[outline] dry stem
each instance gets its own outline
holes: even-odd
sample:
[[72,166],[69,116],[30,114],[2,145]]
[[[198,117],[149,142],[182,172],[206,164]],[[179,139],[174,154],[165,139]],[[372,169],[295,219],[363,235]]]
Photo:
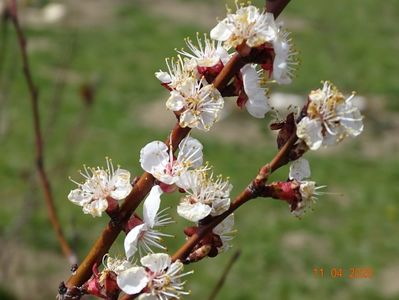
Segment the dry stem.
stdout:
[[59,221],[54,202],[51,186],[46,172],[44,166],[43,143],[40,121],[39,105],[38,100],[38,90],[34,83],[30,67],[26,46],[26,39],[23,31],[20,26],[17,14],[17,7],[16,0],[9,1],[8,11],[11,21],[15,28],[22,59],[23,71],[29,91],[32,108],[33,120],[33,125],[35,141],[35,162],[41,185],[43,190],[45,202],[47,207],[49,217],[58,240],[64,254],[72,265],[77,262],[76,256],[66,240]]

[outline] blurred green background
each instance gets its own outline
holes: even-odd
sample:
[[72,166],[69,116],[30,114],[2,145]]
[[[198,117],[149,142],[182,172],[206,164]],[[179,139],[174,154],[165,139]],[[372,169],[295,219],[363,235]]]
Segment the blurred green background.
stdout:
[[[320,86],[320,81],[329,79],[345,92],[357,91],[364,98],[365,132],[359,139],[342,142],[338,147],[306,154],[312,165],[312,178],[333,194],[320,197],[315,210],[300,220],[290,215],[287,204],[267,199],[259,199],[246,204],[236,215],[237,234],[233,249],[241,249],[242,255],[234,266],[218,299],[399,299],[399,203],[399,157],[399,106],[397,96],[399,92],[399,2],[395,0],[376,1],[370,0],[305,1],[293,0],[281,17],[300,51],[302,63],[292,86],[273,86],[273,92],[296,94],[305,97],[307,92]],[[44,128],[46,164],[53,186],[57,206],[66,235],[82,259],[107,221],[106,217],[93,219],[67,200],[67,194],[74,186],[67,176],[79,179],[77,171],[83,163],[91,166],[104,165],[105,155],[136,175],[140,175],[139,150],[150,140],[166,138],[174,117],[164,106],[167,93],[155,78],[154,72],[164,67],[164,58],[174,55],[174,48],[184,47],[183,37],[195,37],[195,32],[208,32],[225,14],[225,3],[221,1],[144,0],[140,1],[71,0],[62,2],[61,18],[56,18],[57,13],[50,10],[48,1],[21,1],[21,19],[28,38],[28,47],[35,81],[40,91],[40,109]],[[33,172],[34,146],[29,98],[21,70],[21,63],[14,30],[8,23],[2,21],[0,36],[0,195],[2,205],[0,211],[0,299],[53,299],[60,281],[67,279],[69,268],[60,251],[47,217],[42,197]],[[234,196],[245,187],[261,165],[268,161],[275,152],[274,139],[268,128],[270,121],[254,119],[230,105],[226,118],[207,135],[194,131],[193,136],[204,142],[206,159],[215,166],[215,171],[231,178]],[[233,251],[191,266],[196,271],[187,283],[192,291],[191,299],[206,299]],[[171,230],[177,237],[168,243],[172,253],[183,241],[182,229],[185,223],[171,210],[177,221]],[[348,279],[351,267],[369,267],[375,271],[372,279]],[[344,278],[331,278],[331,268],[343,268]],[[165,197],[163,205],[176,207],[177,197]],[[110,252],[117,255],[123,255],[122,239]],[[324,279],[313,275],[314,267],[325,269]],[[283,179],[287,177],[287,168],[283,168],[272,178]],[[259,6],[264,1],[252,1]]]

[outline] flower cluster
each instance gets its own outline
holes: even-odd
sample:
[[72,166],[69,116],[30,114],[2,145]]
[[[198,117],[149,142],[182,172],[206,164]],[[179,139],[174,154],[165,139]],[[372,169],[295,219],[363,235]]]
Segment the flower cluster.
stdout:
[[273,80],[280,84],[287,84],[291,82],[295,69],[298,64],[297,53],[294,49],[288,32],[283,29],[281,25],[276,23],[272,14],[261,11],[253,5],[237,6],[237,11],[233,13],[229,12],[226,18],[219,22],[210,32],[210,38],[205,34],[202,39],[198,33],[196,43],[187,38],[186,43],[188,50],[177,50],[178,54],[177,59],[166,59],[167,71],[158,71],[155,75],[170,92],[170,96],[166,103],[166,107],[178,114],[181,127],[197,128],[201,130],[208,131],[215,122],[219,120],[224,104],[224,100],[221,93],[212,85],[213,81],[230,59],[233,54],[228,52],[244,43],[258,51],[261,63],[259,65],[251,64],[244,66],[236,76],[231,84],[239,107],[245,107],[251,115],[257,118],[264,118],[267,112],[271,110],[267,94],[269,89],[265,86],[272,74]]
[[[116,299],[121,291],[129,295],[136,295],[138,299],[155,300],[179,299],[183,295],[187,295],[182,278],[192,272],[183,273],[183,264],[215,256],[231,247],[230,242],[234,235],[234,210],[244,202],[237,201],[230,204],[232,186],[228,179],[214,175],[211,167],[203,163],[203,145],[196,139],[187,134],[178,145],[172,145],[172,136],[175,140],[175,131],[166,143],[156,140],[145,145],[140,151],[140,163],[143,170],[147,172],[127,201],[144,199],[143,191],[151,190],[143,203],[142,216],[136,213],[126,216],[117,202],[126,198],[132,190],[129,171],[119,168],[115,170],[111,161],[107,158],[107,168],[85,168],[80,174],[86,179],[83,183],[74,182],[79,186],[68,194],[68,199],[83,208],[84,213],[100,217],[105,210],[126,231],[124,243],[125,258],[116,259],[106,255],[103,260],[104,267],[101,273],[93,265],[93,275],[82,288],[88,293],[103,298]],[[197,35],[196,42],[186,38],[187,49],[177,50],[177,58],[166,59],[167,71],[159,71],[154,74],[170,93],[165,106],[176,114],[180,126],[207,131],[219,120],[224,106],[224,96],[234,96],[239,107],[245,107],[249,114],[256,118],[263,118],[272,109],[268,101],[268,83],[288,84],[292,81],[298,61],[290,36],[274,18],[273,14],[261,11],[253,5],[237,5],[235,12],[229,11],[226,18],[219,22],[211,31],[209,37]],[[346,99],[330,82],[325,82],[322,88],[311,92],[309,98],[300,115],[288,114],[286,121],[272,124],[271,128],[278,131],[277,146],[281,151],[270,164],[264,167],[250,186],[242,195],[246,197],[268,196],[288,202],[293,215],[300,217],[313,206],[323,187],[308,179],[311,175],[308,161],[301,158],[306,151],[337,143],[346,137],[359,135],[363,129],[362,117],[359,111],[352,103],[353,95]],[[187,238],[193,237],[195,244],[189,241],[189,249],[181,248],[185,254],[174,260],[166,253],[154,253],[154,249],[166,252],[162,238],[172,236],[159,230],[173,222],[161,205],[163,193],[181,192],[180,200],[176,209],[179,216],[196,224],[183,230]],[[268,172],[292,161],[287,181],[267,183]],[[225,66],[237,59],[241,60],[237,68]],[[229,77],[225,80],[223,71],[226,67]],[[233,58],[233,51],[237,51],[240,55]],[[220,85],[219,74],[225,82]],[[267,174],[260,173],[268,166]],[[147,180],[143,189],[141,183]]]

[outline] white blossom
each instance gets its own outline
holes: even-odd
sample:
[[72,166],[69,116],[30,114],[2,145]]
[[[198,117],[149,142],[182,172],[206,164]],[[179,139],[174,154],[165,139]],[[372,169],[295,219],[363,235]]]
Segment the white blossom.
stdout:
[[182,198],[180,203],[177,208],[177,213],[184,218],[191,221],[196,222],[204,218],[209,215],[216,216],[221,214],[229,208],[230,204],[230,193],[232,189],[232,185],[227,180],[223,180],[221,176],[214,178],[213,174],[209,175],[207,167],[194,170],[188,171],[180,176],[180,186],[188,193]]
[[177,58],[165,59],[168,71],[166,72],[161,70],[155,73],[156,78],[161,81],[161,83],[165,84],[171,89],[178,89],[182,85],[183,85],[187,78],[192,78],[194,70],[192,66],[188,61],[184,59],[178,54]]
[[231,248],[230,242],[233,238],[236,232],[237,231],[233,229],[234,225],[234,214],[231,214],[228,216],[219,224],[212,230],[214,234],[220,235],[219,236],[222,242],[222,246],[218,248],[218,253],[226,251],[230,248]]
[[299,183],[299,190],[301,197],[301,201],[298,202],[296,208],[292,210],[292,214],[298,217],[302,216],[307,210],[311,209],[314,204],[316,203],[317,197],[323,193],[318,190],[326,187],[324,186],[316,186],[316,182],[306,180],[311,174],[309,162],[306,159],[300,158],[290,165],[289,179],[294,180]]
[[167,145],[160,141],[155,141],[151,142],[141,149],[140,156],[140,162],[143,169],[152,174],[155,178],[164,183],[169,185],[177,183],[179,179],[179,176],[191,168],[196,168],[202,165],[203,159],[202,151],[203,147],[199,141],[189,136],[180,141],[179,150],[176,159],[173,155],[173,152],[171,148],[169,150]]
[[264,118],[266,114],[271,108],[268,102],[267,92],[268,90],[260,85],[261,80],[257,71],[255,65],[248,64],[241,69],[241,72],[243,81],[243,85],[245,93],[248,97],[248,99],[245,104],[247,110],[253,117],[258,118]]
[[230,57],[227,51],[222,47],[220,42],[216,43],[214,40],[210,40],[205,34],[204,37],[204,43],[197,33],[197,46],[193,44],[193,43],[189,38],[185,39],[186,44],[190,52],[183,50],[178,50],[177,52],[186,57],[192,61],[196,67],[213,67],[220,63],[226,64]]
[[234,13],[228,13],[226,18],[219,22],[211,31],[210,35],[212,39],[224,42],[224,46],[228,49],[232,47],[236,47],[245,41],[249,47],[257,47],[267,42],[271,42],[275,37],[276,35],[274,23],[274,16],[270,13],[262,12],[256,7],[251,5],[247,6],[237,6],[237,11]]
[[185,127],[196,128],[201,130],[208,131],[215,122],[219,120],[220,115],[224,105],[224,100],[219,91],[211,84],[207,84],[204,78],[198,79],[191,77],[186,79],[182,85],[176,90],[171,91],[168,99],[166,103],[167,108],[173,111],[181,111],[179,122],[180,122],[180,126]]
[[305,142],[311,150],[316,150],[322,146],[328,146],[338,143],[348,136],[357,136],[362,132],[363,126],[362,117],[358,108],[352,104],[353,94],[346,99],[330,82],[324,82],[323,88],[311,92],[309,96],[309,104],[307,110],[307,116],[300,121],[297,126],[297,136]]
[[162,191],[160,187],[157,185],[152,188],[143,205],[143,223],[136,226],[131,229],[126,236],[124,241],[124,245],[126,256],[129,260],[138,250],[141,257],[145,253],[153,253],[152,246],[166,251],[166,247],[161,244],[162,240],[162,237],[171,237],[172,235],[159,232],[156,228],[165,226],[173,222],[171,218],[164,214],[165,210],[159,211]]
[[126,170],[118,168],[115,171],[111,160],[107,158],[106,160],[107,164],[107,169],[98,168],[89,168],[84,165],[84,172],[80,171],[79,173],[84,177],[85,181],[84,183],[79,183],[71,179],[74,183],[78,184],[78,188],[73,190],[69,193],[68,198],[73,203],[83,207],[83,212],[86,214],[90,214],[94,217],[99,216],[108,208],[108,203],[107,198],[111,198],[117,200],[122,200],[131,192],[132,188],[130,181],[130,172]]
[[189,294],[189,292],[182,290],[185,283],[181,281],[181,278],[193,272],[182,273],[183,268],[183,264],[179,261],[172,262],[171,258],[168,254],[160,253],[156,254],[149,254],[140,260],[142,267],[138,266],[133,267],[122,272],[117,277],[117,283],[123,292],[130,295],[140,293],[145,288],[145,292],[140,294],[138,298],[140,300],[156,299],[160,300],[175,299],[180,299],[180,296]]

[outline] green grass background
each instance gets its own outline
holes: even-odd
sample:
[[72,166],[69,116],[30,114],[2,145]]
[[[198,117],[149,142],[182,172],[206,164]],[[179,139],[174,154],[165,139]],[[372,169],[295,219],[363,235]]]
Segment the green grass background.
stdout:
[[[382,150],[378,156],[367,155],[367,147],[379,147],[384,131],[394,126],[384,119],[385,114],[397,114],[399,85],[399,29],[397,22],[399,15],[399,3],[393,0],[381,1],[364,0],[344,1],[293,1],[284,12],[284,17],[299,27],[288,28],[301,54],[302,63],[295,81],[291,86],[275,86],[274,91],[304,94],[320,85],[320,80],[329,79],[344,91],[356,90],[370,99],[369,106],[384,106],[380,116],[371,111],[365,120],[365,138],[345,142],[332,151],[306,154],[312,165],[312,178],[335,194],[320,197],[314,212],[299,220],[291,216],[286,204],[267,199],[259,199],[245,205],[236,215],[237,236],[233,248],[243,251],[218,299],[398,299],[399,291],[389,285],[389,270],[393,269],[393,277],[399,278],[398,197],[399,162],[397,148]],[[50,121],[57,75],[74,39],[76,45],[71,61],[66,70],[68,80],[62,93],[58,117],[45,136],[46,164],[53,186],[57,207],[68,238],[72,241],[80,257],[84,256],[106,222],[106,217],[94,219],[81,213],[80,208],[71,204],[66,197],[73,184],[68,181],[68,175],[77,178],[76,170],[84,163],[88,165],[103,165],[106,154],[136,175],[140,174],[139,151],[148,141],[165,138],[168,132],[162,129],[143,127],[137,115],[148,102],[165,100],[167,96],[152,73],[165,65],[163,59],[174,54],[173,49],[183,47],[183,37],[194,36],[196,31],[208,32],[214,24],[205,27],[195,23],[153,14],[149,6],[157,3],[120,2],[112,6],[112,18],[89,25],[77,23],[49,26],[25,26],[28,39],[33,45],[30,55],[35,81],[40,91],[40,108],[43,126]],[[0,238],[7,243],[15,240],[28,252],[59,253],[58,245],[50,228],[39,187],[28,183],[34,157],[31,115],[27,90],[20,70],[21,66],[14,31],[9,27],[6,56],[2,68],[0,91],[8,94],[3,106],[7,119],[8,129],[0,138],[0,195],[2,202],[0,213]],[[224,143],[211,135],[203,139],[205,156],[215,167],[216,171],[230,177],[234,185],[233,196],[242,190],[260,167],[276,153],[271,136],[264,131],[267,144],[250,141],[246,147],[241,143]],[[188,281],[192,299],[202,299],[208,296],[232,252],[192,265],[196,272]],[[31,295],[31,299],[50,299],[58,287],[45,284],[47,276],[56,282],[62,280],[56,267],[39,268],[28,274],[22,268],[17,275],[43,281],[43,288]],[[314,278],[313,267],[322,267],[328,273],[331,268],[342,267],[347,274],[350,267],[372,267],[375,274],[372,279],[334,279],[327,273],[324,278]],[[79,86],[93,78],[98,82],[95,103],[86,111],[79,95]],[[19,293],[11,278],[0,283],[0,299],[15,299]],[[184,239],[181,230],[185,223],[176,217],[177,223],[171,230],[177,236],[168,246],[173,252]],[[273,177],[280,180],[287,176],[287,168],[283,168]],[[164,199],[165,205],[175,206],[178,200],[172,196]],[[171,1],[181,7],[201,1]],[[224,4],[218,1],[204,1],[210,5],[221,9]],[[112,253],[123,254],[121,239]],[[270,122],[252,119],[265,129]],[[22,227],[16,230],[16,223],[22,215]],[[245,112],[236,121],[249,117]],[[253,1],[261,6],[263,1]]]

